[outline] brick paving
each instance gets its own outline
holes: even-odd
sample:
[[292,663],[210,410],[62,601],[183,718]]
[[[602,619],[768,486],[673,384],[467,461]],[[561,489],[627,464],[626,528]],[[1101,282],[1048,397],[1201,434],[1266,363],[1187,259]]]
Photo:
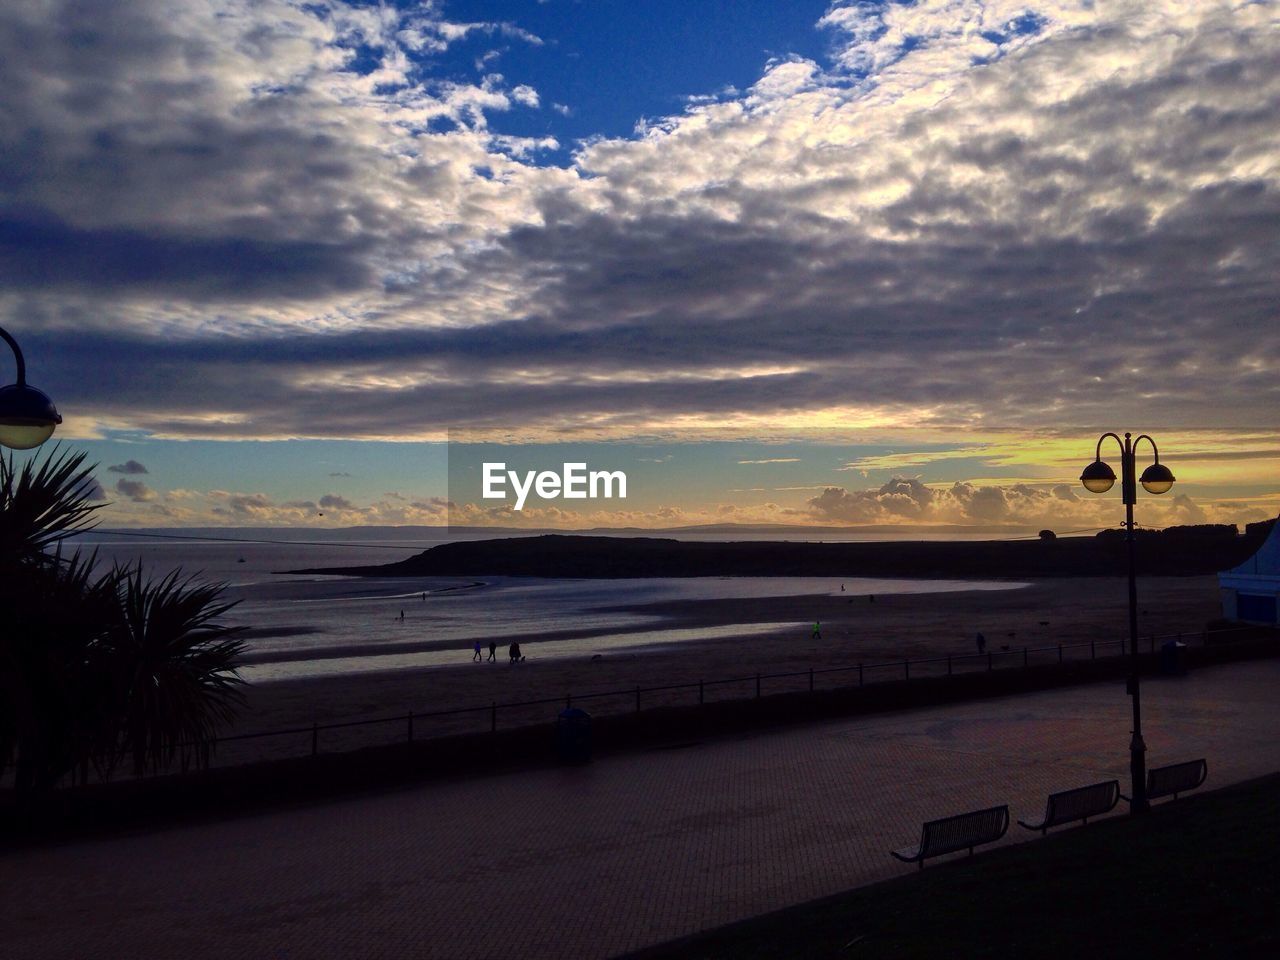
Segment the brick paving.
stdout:
[[[439,783],[370,797],[120,837],[11,853],[0,856],[0,952],[11,958],[522,958],[601,958],[910,871],[886,853],[917,838],[921,820],[1008,801],[1015,818],[1040,814],[1046,793],[1118,775],[1127,793],[1129,701],[1117,682],[805,727],[600,759],[595,764]],[[1151,766],[1207,756],[1210,788],[1280,770],[1280,660],[1206,668],[1187,677],[1144,682],[1144,719]],[[1026,842],[1038,837],[1015,826],[1004,842]]]

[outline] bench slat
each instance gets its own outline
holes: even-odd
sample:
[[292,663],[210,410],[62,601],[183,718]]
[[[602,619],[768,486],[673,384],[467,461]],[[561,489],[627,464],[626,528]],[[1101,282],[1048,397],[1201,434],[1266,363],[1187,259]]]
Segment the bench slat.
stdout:
[[1003,837],[1008,828],[1009,816],[1008,805],[994,807],[926,822],[922,828],[921,840],[917,846],[891,851],[891,855],[905,862],[917,862],[923,869],[923,861],[928,858],[967,849],[971,853],[975,846],[996,841]]
[[1040,823],[1034,824],[1019,820],[1019,824],[1027,829],[1038,830],[1043,834],[1050,827],[1087,819],[1107,813],[1115,807],[1120,797],[1118,780],[1111,780],[1052,794],[1048,797],[1045,814]]
[[1172,795],[1176,798],[1177,794],[1201,786],[1207,777],[1207,761],[1202,759],[1150,769],[1148,773],[1147,797],[1151,799]]

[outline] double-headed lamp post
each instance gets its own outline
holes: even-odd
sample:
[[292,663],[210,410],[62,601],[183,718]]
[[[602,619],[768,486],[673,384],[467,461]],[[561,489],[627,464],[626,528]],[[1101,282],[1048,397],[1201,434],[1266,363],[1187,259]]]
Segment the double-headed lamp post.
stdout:
[[12,349],[16,362],[16,383],[0,387],[0,446],[21,450],[37,447],[48,439],[62,420],[50,398],[40,390],[26,383],[24,357],[15,339],[1,327],[0,336]]
[[[1175,479],[1168,467],[1160,464],[1156,444],[1152,438],[1144,434],[1131,441],[1131,433],[1125,433],[1123,442],[1116,433],[1107,432],[1098,439],[1094,462],[1085,467],[1080,478],[1085,488],[1094,493],[1105,493],[1113,486],[1116,478],[1114,471],[1100,456],[1102,443],[1108,437],[1115,439],[1122,449],[1122,495],[1126,508],[1126,539],[1128,543],[1128,579],[1130,674],[1126,688],[1132,699],[1133,725],[1130,747],[1131,759],[1131,813],[1144,813],[1150,809],[1146,793],[1145,748],[1141,727],[1134,514],[1137,486],[1139,482],[1148,493],[1160,495],[1171,489]],[[1136,448],[1142,440],[1147,440],[1153,449],[1154,462],[1144,470],[1140,478],[1136,477]]]

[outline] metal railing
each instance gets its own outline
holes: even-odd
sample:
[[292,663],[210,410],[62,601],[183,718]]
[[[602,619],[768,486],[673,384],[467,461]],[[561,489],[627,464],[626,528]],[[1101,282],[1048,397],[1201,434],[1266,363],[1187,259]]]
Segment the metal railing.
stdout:
[[[285,737],[309,738],[309,748],[295,749],[275,759],[320,754],[322,733],[386,726],[398,727],[403,732],[394,738],[380,737],[375,743],[385,744],[459,733],[498,732],[502,715],[501,729],[513,729],[550,721],[541,708],[560,704],[567,708],[588,703],[604,705],[604,716],[657,708],[763,698],[767,694],[828,691],[856,688],[876,683],[1059,664],[1126,655],[1128,642],[1124,639],[1014,648],[1006,646],[980,653],[896,659],[775,673],[759,673],[673,684],[634,687],[552,697],[401,714],[393,716],[331,722],[216,737],[210,745],[214,747]],[[1150,652],[1155,653],[1158,642],[1199,640],[1203,646],[1222,635],[1257,629],[1245,627],[1210,632],[1169,634],[1147,637]],[[368,742],[335,744],[331,735],[329,747],[338,746],[338,752],[374,744]],[[848,678],[848,682],[831,684],[830,678]]]

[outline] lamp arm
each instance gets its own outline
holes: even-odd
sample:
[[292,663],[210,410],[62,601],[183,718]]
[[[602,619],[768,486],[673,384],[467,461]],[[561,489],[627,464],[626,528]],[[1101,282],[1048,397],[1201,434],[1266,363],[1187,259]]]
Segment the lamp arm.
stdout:
[[1136,455],[1136,449],[1139,442],[1145,439],[1153,447],[1154,461],[1158,465],[1159,459],[1158,450],[1155,441],[1149,435],[1143,434],[1137,437],[1133,442],[1133,449]]
[[17,371],[17,378],[16,382],[18,386],[25,386],[25,363],[23,355],[19,346],[15,339],[2,327],[0,327],[0,337],[9,344],[15,356]]
[[1095,455],[1095,459],[1100,461],[1101,458],[1100,453],[1102,442],[1108,437],[1115,439],[1119,447],[1123,458],[1125,452],[1125,448],[1123,443],[1117,434],[1113,432],[1106,432],[1098,440]]

